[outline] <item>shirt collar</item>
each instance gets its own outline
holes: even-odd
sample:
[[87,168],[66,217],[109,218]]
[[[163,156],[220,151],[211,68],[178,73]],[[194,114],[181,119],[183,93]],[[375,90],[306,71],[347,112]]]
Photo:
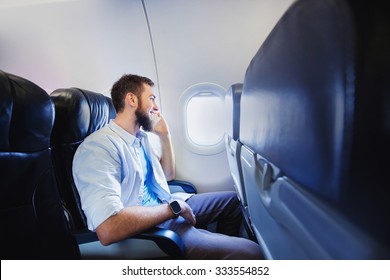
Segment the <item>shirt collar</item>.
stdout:
[[136,136],[133,135],[129,133],[114,122],[114,120],[110,120],[109,124],[108,124],[111,130],[118,134],[126,143],[128,143],[133,146],[137,147],[140,145],[140,141],[144,138],[148,136],[147,135],[145,132],[141,131],[137,132]]

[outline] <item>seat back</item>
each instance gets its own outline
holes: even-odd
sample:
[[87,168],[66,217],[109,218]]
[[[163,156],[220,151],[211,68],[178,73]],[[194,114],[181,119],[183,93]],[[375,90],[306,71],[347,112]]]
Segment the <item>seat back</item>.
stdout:
[[289,259],[363,259],[389,258],[389,247],[389,183],[384,175],[389,164],[390,127],[388,122],[390,109],[388,80],[390,60],[387,54],[390,45],[389,20],[380,1],[301,0],[295,2],[284,14],[251,61],[246,73],[241,101],[240,141],[243,145],[241,159],[250,215],[255,232],[268,258]]
[[225,97],[225,107],[228,119],[228,125],[226,129],[225,136],[225,144],[227,153],[228,161],[231,173],[236,191],[241,202],[244,207],[247,205],[245,191],[243,184],[243,180],[242,175],[240,158],[241,144],[238,140],[239,139],[240,123],[240,102],[243,84],[238,83],[234,84],[229,88]]
[[78,147],[88,135],[106,125],[110,119],[115,118],[116,113],[110,98],[102,94],[76,88],[68,88],[64,89],[58,89],[51,93],[50,96],[55,106],[56,116],[51,141],[53,149],[53,158],[58,181],[59,190],[65,206],[68,211],[72,229],[77,232],[81,232],[87,229],[87,221],[81,206],[80,198],[73,179],[72,168],[73,157]]
[[[54,165],[61,197],[68,212],[68,217],[72,231],[76,238],[78,243],[86,245],[86,247],[81,247],[82,257],[95,258],[97,254],[100,258],[100,249],[83,243],[89,243],[98,241],[96,233],[88,230],[86,217],[82,209],[79,194],[74,182],[72,170],[73,158],[78,147],[84,140],[89,135],[109,123],[110,119],[114,119],[117,114],[110,98],[98,93],[86,90],[75,88],[66,88],[64,89],[58,89],[51,93],[50,96],[55,106],[56,116],[51,141],[53,152]],[[178,258],[182,258],[184,253],[184,244],[178,234],[170,230],[162,229],[156,227],[131,237],[133,239],[143,239],[152,241],[166,254],[171,257]],[[191,184],[185,182],[171,181],[179,189],[190,192],[196,192],[195,187]],[[103,253],[105,258],[110,258],[117,253],[117,250],[113,249],[108,256]],[[161,256],[160,250],[152,253]]]
[[241,83],[235,83],[228,90],[225,97],[225,109],[227,116],[228,123],[226,129],[224,138],[228,161],[232,177],[235,190],[241,203],[244,221],[244,225],[249,238],[255,240],[255,237],[251,227],[249,218],[246,195],[243,178],[240,158],[241,154],[241,142],[239,141],[240,125],[240,102],[243,84]]
[[54,107],[47,93],[35,84],[21,77],[0,71],[0,182],[1,232],[1,259],[71,259],[80,258],[78,248],[69,230],[58,193],[51,158],[50,138],[54,120]]

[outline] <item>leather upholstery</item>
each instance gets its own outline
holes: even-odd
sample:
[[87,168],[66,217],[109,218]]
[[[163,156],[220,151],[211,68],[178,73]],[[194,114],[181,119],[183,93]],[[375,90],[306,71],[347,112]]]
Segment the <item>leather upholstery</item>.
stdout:
[[[107,124],[109,120],[115,118],[116,113],[110,98],[98,93],[76,88],[56,89],[50,96],[55,106],[56,116],[51,140],[53,152],[56,174],[61,195],[64,201],[64,204],[69,213],[69,219],[72,232],[75,236],[79,244],[91,242],[98,240],[96,233],[88,230],[87,225],[86,218],[82,209],[79,195],[73,180],[72,167],[73,156],[76,150],[81,143],[88,135]],[[130,238],[137,239],[145,239],[154,241],[159,247],[163,251],[170,257],[181,258],[184,253],[185,247],[179,235],[172,231],[155,227]],[[184,191],[196,193],[196,188],[190,183],[178,181],[171,181],[172,185]]]
[[287,12],[264,43],[250,64],[245,77],[244,93],[242,97],[241,142],[268,159],[292,178],[313,191],[335,201],[339,194],[339,187],[346,184],[346,173],[340,172],[350,154],[351,138],[348,134],[352,132],[354,87],[354,59],[350,50],[354,48],[354,25],[351,13],[343,2],[340,9],[334,9],[330,0],[323,3],[319,1],[297,1]]
[[[388,215],[390,209],[388,205],[389,183],[385,176],[389,165],[390,123],[389,82],[388,84],[390,59],[388,52],[390,48],[389,20],[380,1],[301,0],[295,2],[282,17],[253,58],[246,73],[241,101],[240,141],[247,148],[245,161],[252,156],[262,176],[262,194],[250,183],[245,185],[255,207],[248,206],[255,217],[261,201],[264,216],[256,218],[262,224],[257,226],[261,236],[274,245],[267,248],[270,256],[288,258],[371,258],[383,257],[383,253],[371,246],[369,239],[374,239],[378,247],[389,246],[390,229]],[[327,216],[329,236],[324,237],[321,226],[309,228],[315,221],[306,219],[317,210],[322,217]],[[309,237],[298,244],[296,235],[285,233],[293,229],[293,225],[301,228]],[[345,239],[337,239],[343,232],[350,235],[351,245]],[[304,248],[303,242],[309,243],[310,238],[314,239],[312,248]],[[310,211],[305,209],[298,198],[304,197]],[[323,209],[312,209],[317,202],[323,203]],[[353,230],[343,231],[347,223],[351,223]],[[368,238],[359,240],[361,231],[367,234]],[[298,225],[290,221],[302,219],[306,221]],[[277,243],[279,234],[286,243]],[[331,235],[333,228],[338,231],[340,235]],[[286,215],[296,215],[287,222]],[[246,170],[248,179],[252,171]],[[362,243],[364,248],[355,251]],[[338,218],[348,221],[338,223]]]
[[53,149],[54,162],[58,181],[58,185],[66,207],[70,214],[71,225],[73,229],[86,229],[87,225],[86,218],[82,210],[79,195],[73,180],[72,169],[72,162],[75,151],[84,139],[93,132],[107,124],[109,120],[114,118],[116,114],[115,110],[110,99],[106,96],[88,91],[75,88],[69,88],[67,89],[58,89],[51,93],[50,95],[55,105],[56,116],[51,141]]
[[51,158],[50,139],[54,118],[54,107],[47,93],[35,84],[21,77],[0,71],[0,175],[1,235],[1,250],[1,259],[70,259],[79,257],[78,249],[69,231],[57,189]]

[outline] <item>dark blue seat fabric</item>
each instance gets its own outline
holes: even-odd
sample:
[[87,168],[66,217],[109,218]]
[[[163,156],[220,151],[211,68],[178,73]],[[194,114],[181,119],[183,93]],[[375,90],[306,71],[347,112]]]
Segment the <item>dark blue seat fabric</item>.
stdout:
[[[51,141],[53,149],[54,163],[61,195],[64,201],[64,204],[69,214],[70,225],[73,233],[80,244],[98,240],[96,233],[88,230],[86,218],[82,209],[79,195],[73,179],[72,168],[73,157],[78,147],[87,136],[106,125],[111,119],[115,118],[116,113],[110,98],[98,93],[86,90],[75,88],[56,89],[50,96],[54,103],[56,116]],[[131,238],[153,240],[169,257],[180,258],[184,255],[184,245],[179,235],[172,231],[158,228],[154,228],[137,235]],[[172,181],[176,188],[190,192],[196,192],[195,187],[184,182],[176,181]]]
[[50,146],[50,140],[54,119],[54,107],[47,93],[37,85],[21,77],[0,71],[0,190],[1,210],[0,214],[1,226],[1,259],[73,259],[79,257],[78,247],[68,227],[58,192],[52,164],[52,154]]
[[389,182],[385,176],[389,163],[390,125],[389,72],[390,24],[383,5],[377,1],[301,0],[295,2],[282,17],[260,48],[247,69],[241,100],[240,141],[244,147],[241,153],[241,159],[250,215],[257,236],[268,258],[295,259],[357,259],[385,258],[389,256],[389,195]]

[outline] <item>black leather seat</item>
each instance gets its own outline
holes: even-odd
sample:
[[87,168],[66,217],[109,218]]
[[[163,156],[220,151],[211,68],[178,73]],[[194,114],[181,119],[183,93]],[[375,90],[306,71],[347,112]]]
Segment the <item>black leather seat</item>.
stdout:
[[[109,120],[114,118],[116,114],[110,98],[98,93],[76,88],[67,88],[65,89],[58,89],[51,93],[50,95],[55,105],[56,118],[52,135],[52,143],[55,167],[61,195],[64,201],[64,204],[69,214],[70,225],[79,243],[80,244],[97,240],[97,234],[88,230],[86,218],[82,209],[79,195],[73,180],[72,169],[72,163],[74,154],[77,148],[88,135],[107,124]],[[173,231],[158,228],[154,228],[141,234],[134,236],[135,239],[146,239],[154,241],[168,256],[175,258],[179,258],[183,256],[184,246],[180,237]],[[186,182],[172,181],[176,190],[191,192],[196,192],[195,188]]]
[[54,107],[48,94],[37,85],[21,77],[0,71],[0,200],[1,242],[0,249],[1,259],[70,259],[79,258],[79,252],[78,247],[68,227],[58,192],[52,164],[52,153],[50,147],[50,140],[54,119]]
[[256,235],[268,259],[373,259],[389,257],[390,234],[389,181],[386,177],[389,165],[390,120],[389,78],[390,20],[381,1],[301,0],[295,2],[282,17],[260,48],[247,69],[241,100],[240,140],[243,145],[241,159],[250,215]]

